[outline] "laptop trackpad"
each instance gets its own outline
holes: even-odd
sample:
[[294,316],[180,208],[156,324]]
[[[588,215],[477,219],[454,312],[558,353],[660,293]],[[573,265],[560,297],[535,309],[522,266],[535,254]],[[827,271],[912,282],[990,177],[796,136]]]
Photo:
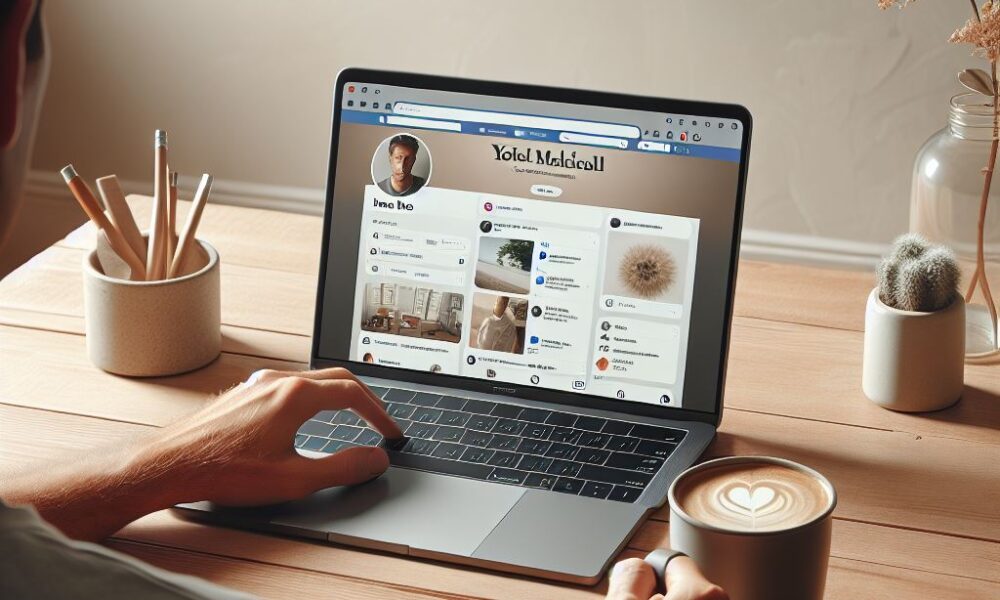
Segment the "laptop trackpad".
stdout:
[[295,508],[272,517],[272,523],[281,526],[327,531],[331,541],[401,552],[405,549],[392,546],[406,546],[462,556],[470,556],[516,503],[524,492],[523,488],[439,475],[392,467],[389,471],[374,481],[358,486],[325,490],[293,504]]

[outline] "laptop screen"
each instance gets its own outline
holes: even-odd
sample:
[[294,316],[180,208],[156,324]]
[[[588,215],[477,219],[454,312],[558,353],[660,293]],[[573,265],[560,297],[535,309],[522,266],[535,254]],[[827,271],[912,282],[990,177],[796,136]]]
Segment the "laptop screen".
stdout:
[[740,192],[741,146],[745,124],[738,119],[699,114],[656,112],[388,85],[370,81],[342,81],[332,182],[333,206],[317,342],[319,357],[434,375],[489,381],[498,389],[542,389],[636,403],[709,412],[715,410]]

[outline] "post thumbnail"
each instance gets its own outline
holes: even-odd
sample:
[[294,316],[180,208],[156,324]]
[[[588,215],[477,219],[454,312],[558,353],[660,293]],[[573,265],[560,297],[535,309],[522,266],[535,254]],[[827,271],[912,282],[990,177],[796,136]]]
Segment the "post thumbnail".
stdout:
[[678,304],[683,303],[683,294],[690,241],[686,239],[638,234],[613,232],[608,235],[603,294],[659,302]]
[[430,287],[421,287],[390,283],[367,283],[365,289],[365,295],[362,315],[361,328],[366,331],[458,343],[461,339],[464,304],[464,296],[457,293],[443,292]]
[[473,298],[471,331],[469,346],[477,349],[520,354],[524,353],[525,333],[529,307],[527,299],[511,298],[511,296],[476,293]]
[[484,237],[480,238],[478,256],[475,275],[475,284],[479,288],[509,293],[527,294],[530,288],[531,272],[534,248],[534,242],[527,240],[521,240],[502,237]]

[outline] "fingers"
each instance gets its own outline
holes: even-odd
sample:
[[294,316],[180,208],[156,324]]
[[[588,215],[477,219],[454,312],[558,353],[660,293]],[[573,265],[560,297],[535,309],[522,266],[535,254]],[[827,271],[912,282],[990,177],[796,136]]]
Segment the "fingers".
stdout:
[[686,556],[678,556],[670,561],[667,565],[665,577],[667,592],[664,600],[729,600],[728,595],[718,586],[708,581],[701,572],[694,561]]
[[630,558],[615,564],[610,576],[607,600],[647,600],[654,593],[656,582],[655,575],[652,568],[642,560],[638,558]]
[[297,457],[295,461],[295,473],[291,476],[300,478],[305,488],[301,490],[303,496],[318,490],[336,486],[359,484],[379,476],[386,471],[389,465],[389,460],[384,450],[376,447],[352,447],[334,453],[326,457],[315,459]]
[[404,436],[397,423],[387,414],[384,407],[361,382],[354,379],[313,379],[291,376],[283,379],[276,384],[284,388],[283,392],[295,398],[291,404],[302,411],[301,418],[304,420],[323,410],[350,409],[360,416],[387,439],[397,439]]

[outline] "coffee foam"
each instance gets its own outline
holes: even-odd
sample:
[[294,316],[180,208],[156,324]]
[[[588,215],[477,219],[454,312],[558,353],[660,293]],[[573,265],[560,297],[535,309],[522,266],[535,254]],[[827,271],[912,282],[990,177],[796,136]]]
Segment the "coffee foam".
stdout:
[[691,517],[704,523],[724,529],[749,532],[763,532],[790,529],[814,520],[826,511],[832,499],[829,490],[813,475],[796,469],[768,462],[738,462],[718,465],[685,475],[677,481],[674,491],[674,498],[681,509]]

